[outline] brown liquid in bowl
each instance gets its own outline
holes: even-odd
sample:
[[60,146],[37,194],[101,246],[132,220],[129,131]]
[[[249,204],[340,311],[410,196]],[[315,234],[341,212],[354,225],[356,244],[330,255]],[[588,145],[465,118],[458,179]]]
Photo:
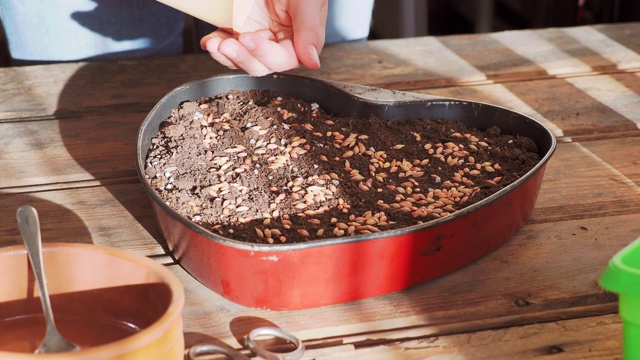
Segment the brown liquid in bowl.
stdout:
[[[159,319],[166,310],[171,300],[170,291],[166,284],[156,283],[123,286],[64,294],[52,295],[51,301],[57,327],[62,335],[84,349],[106,344],[122,339],[144,329]],[[46,325],[38,296],[27,299],[0,303],[0,351],[33,353],[44,337]]]
[[[140,330],[139,328],[131,324],[105,319],[77,318],[60,316],[55,319],[60,333],[84,349],[102,345],[122,339]],[[44,337],[45,329],[45,321],[42,315],[33,315],[0,322],[0,351],[23,352],[31,353],[35,351]]]

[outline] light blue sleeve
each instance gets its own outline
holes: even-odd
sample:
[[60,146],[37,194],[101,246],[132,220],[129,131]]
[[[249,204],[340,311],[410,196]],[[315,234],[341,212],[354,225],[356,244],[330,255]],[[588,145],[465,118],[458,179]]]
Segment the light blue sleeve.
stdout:
[[7,37],[10,52],[13,59],[29,61],[69,61],[91,59],[126,58],[158,55],[181,54],[183,47],[183,37],[184,17],[182,13],[154,0],[0,0],[0,15]]
[[326,30],[326,44],[331,44],[341,42],[363,40],[368,37],[370,29],[374,0],[329,0],[328,4],[328,16]]

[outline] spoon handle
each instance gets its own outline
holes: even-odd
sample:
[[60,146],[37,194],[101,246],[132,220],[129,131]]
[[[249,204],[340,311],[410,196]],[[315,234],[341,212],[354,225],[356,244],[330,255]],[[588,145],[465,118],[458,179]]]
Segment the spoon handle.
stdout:
[[17,220],[33,271],[35,275],[39,290],[44,314],[49,329],[49,324],[53,325],[54,321],[48,292],[46,284],[46,278],[43,273],[42,246],[40,231],[40,227],[38,214],[35,208],[27,205],[22,205],[17,212]]

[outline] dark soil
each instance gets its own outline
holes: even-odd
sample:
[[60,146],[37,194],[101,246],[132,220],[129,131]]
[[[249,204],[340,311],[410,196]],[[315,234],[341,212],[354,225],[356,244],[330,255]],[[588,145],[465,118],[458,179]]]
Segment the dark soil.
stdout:
[[527,137],[504,135],[495,127],[483,131],[465,128],[462,123],[432,119],[392,122],[376,118],[358,119],[327,114],[317,105],[268,91],[233,92],[183,103],[163,124],[148,153],[146,175],[153,188],[170,207],[186,218],[224,237],[252,243],[288,243],[364,234],[406,227],[450,215],[493,194],[523,176],[540,161],[535,143]]

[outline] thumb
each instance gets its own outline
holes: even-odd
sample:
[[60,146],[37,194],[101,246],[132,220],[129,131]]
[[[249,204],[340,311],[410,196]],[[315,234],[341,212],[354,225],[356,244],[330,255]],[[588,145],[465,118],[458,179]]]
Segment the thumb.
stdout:
[[320,64],[319,55],[324,45],[325,39],[325,33],[328,5],[328,0],[290,0],[290,6],[289,13],[291,17],[293,32],[293,42],[296,55],[301,63],[308,68],[312,69],[316,69],[320,68]]

